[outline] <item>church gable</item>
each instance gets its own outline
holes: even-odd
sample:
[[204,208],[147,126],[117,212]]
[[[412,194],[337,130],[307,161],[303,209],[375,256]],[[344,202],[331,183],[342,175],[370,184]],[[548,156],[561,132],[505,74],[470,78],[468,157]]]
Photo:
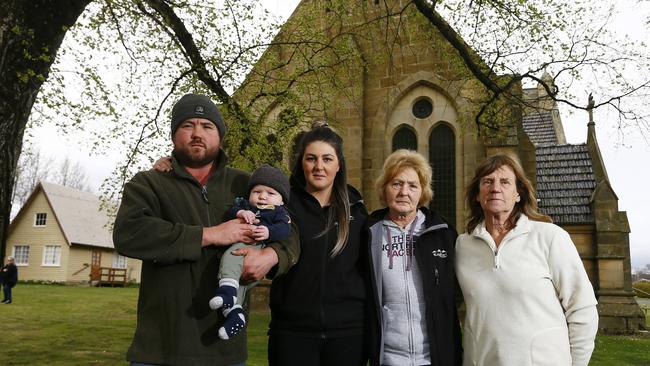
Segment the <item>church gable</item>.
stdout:
[[[313,119],[325,119],[341,128],[348,128],[350,124],[341,117],[355,117],[369,133],[377,133],[379,137],[385,137],[387,120],[407,92],[420,85],[429,85],[452,102],[454,111],[463,114],[459,118],[471,129],[475,128],[473,118],[478,110],[475,100],[482,100],[482,87],[465,66],[459,55],[412,5],[402,9],[400,1],[378,4],[344,1],[326,4],[310,1],[302,1],[236,93],[237,99],[250,106],[255,117],[265,120],[270,109],[291,107],[300,113],[302,128],[308,128]],[[386,18],[388,9],[394,13]]]
[[601,180],[597,186],[591,198],[592,202],[600,201],[605,202],[615,202],[614,210],[618,210],[618,198],[612,187],[608,180]]

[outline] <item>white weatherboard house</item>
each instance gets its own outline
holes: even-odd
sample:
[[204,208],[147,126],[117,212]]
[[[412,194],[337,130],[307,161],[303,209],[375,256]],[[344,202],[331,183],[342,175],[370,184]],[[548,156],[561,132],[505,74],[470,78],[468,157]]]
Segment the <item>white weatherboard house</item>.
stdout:
[[140,282],[141,261],[119,255],[114,248],[111,232],[107,226],[109,220],[105,212],[101,211],[99,197],[91,193],[41,181],[34,190],[9,226],[9,233],[7,241],[7,255],[14,256],[18,267],[20,280],[46,281],[51,282],[107,284],[122,284],[126,281]]

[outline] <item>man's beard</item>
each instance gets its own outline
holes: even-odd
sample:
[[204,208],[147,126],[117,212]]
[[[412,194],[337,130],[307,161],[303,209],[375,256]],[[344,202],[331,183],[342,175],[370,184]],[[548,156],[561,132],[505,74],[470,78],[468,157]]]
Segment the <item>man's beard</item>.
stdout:
[[206,149],[204,154],[192,154],[188,151],[189,149],[174,147],[173,153],[177,160],[180,165],[191,168],[200,168],[205,166],[213,162],[217,157],[220,149],[216,148]]

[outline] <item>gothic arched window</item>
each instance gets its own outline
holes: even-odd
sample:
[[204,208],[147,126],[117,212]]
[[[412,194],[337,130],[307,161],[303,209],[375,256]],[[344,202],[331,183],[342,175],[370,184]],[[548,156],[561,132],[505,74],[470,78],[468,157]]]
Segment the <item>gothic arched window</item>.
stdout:
[[433,129],[429,138],[429,161],[433,169],[432,186],[434,196],[431,204],[431,208],[443,216],[454,225],[456,217],[456,205],[455,156],[455,140],[454,133],[450,127],[444,124],[440,124]]
[[417,138],[414,132],[410,128],[406,127],[400,127],[393,137],[392,144],[392,151],[395,151],[399,149],[417,150]]

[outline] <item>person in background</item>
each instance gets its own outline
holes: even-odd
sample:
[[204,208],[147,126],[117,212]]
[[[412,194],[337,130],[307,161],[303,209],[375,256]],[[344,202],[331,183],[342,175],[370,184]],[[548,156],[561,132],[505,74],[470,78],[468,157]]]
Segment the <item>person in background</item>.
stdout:
[[454,272],[456,231],[437,213],[426,208],[433,196],[431,188],[432,170],[426,159],[418,153],[402,149],[394,152],[385,160],[381,174],[376,182],[376,191],[384,208],[374,212],[369,216],[372,292],[376,311],[372,312],[371,353],[371,365],[460,365],[462,356],[460,325],[456,308],[456,295],[457,283]]
[[466,232],[458,237],[456,245],[456,272],[466,305],[466,316],[464,324],[464,365],[518,366],[537,365],[560,365],[587,366],[593,350],[598,325],[597,300],[575,246],[566,230],[549,222],[549,217],[539,213],[532,186],[520,165],[513,157],[501,153],[487,158],[478,166],[466,192],[466,203],[470,210]]
[[366,325],[368,304],[367,299],[368,270],[367,265],[367,240],[365,226],[367,215],[361,196],[356,190],[347,184],[345,160],[343,154],[343,140],[325,123],[316,123],[313,128],[302,136],[291,177],[291,199],[287,205],[293,221],[299,228],[301,256],[297,264],[284,276],[273,281],[270,297],[271,317],[268,346],[269,366],[365,366],[368,357]]
[[8,255],[6,259],[7,262],[0,270],[1,275],[0,275],[3,291],[3,299],[2,304],[12,304],[12,291],[13,287],[17,284],[18,278],[18,273],[14,257]]
[[[209,301],[216,291],[218,264],[227,246],[238,242],[253,243],[255,226],[240,219],[222,221],[228,206],[236,197],[246,195],[249,174],[228,167],[228,159],[220,145],[226,133],[226,126],[217,107],[206,95],[188,94],[177,101],[172,110],[171,131],[173,145],[172,162],[173,169],[169,172],[149,171],[138,173],[125,185],[121,204],[116,217],[113,236],[116,249],[120,254],[143,260],[135,335],[126,357],[134,365],[242,365],[246,358],[246,330],[227,340],[218,338],[218,325],[223,323],[222,313],[210,310]],[[277,276],[285,273],[297,259],[299,248],[296,235],[292,233],[287,241],[267,244],[264,249],[248,248],[239,249],[237,253],[245,255],[243,281],[259,280],[270,271]]]

